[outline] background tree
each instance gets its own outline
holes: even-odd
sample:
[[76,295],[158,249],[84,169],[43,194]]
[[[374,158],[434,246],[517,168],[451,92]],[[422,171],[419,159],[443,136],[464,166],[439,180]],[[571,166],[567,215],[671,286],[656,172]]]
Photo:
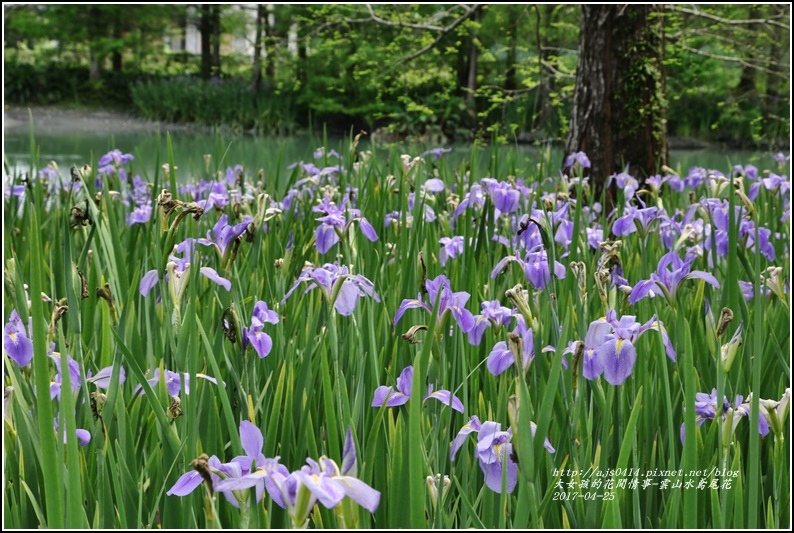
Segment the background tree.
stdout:
[[[273,4],[232,6],[212,4],[174,5],[4,5],[5,36],[6,100],[19,103],[110,102],[161,120],[178,117],[213,124],[222,117],[263,123],[287,113],[294,127],[327,124],[331,131],[349,131],[351,127],[438,142],[481,140],[566,143],[571,132],[574,101],[583,109],[586,95],[577,90],[576,63],[592,64],[592,48],[579,58],[579,39],[600,37],[579,32],[595,24],[595,17],[584,25],[582,7],[574,5],[453,4]],[[789,142],[789,60],[790,6],[786,4],[685,5],[656,7],[649,23],[632,20],[636,8],[618,8],[609,31],[639,34],[641,46],[626,45],[625,53],[637,59],[664,42],[660,60],[634,61],[641,66],[633,79],[610,73],[610,90],[645,114],[623,116],[660,124],[659,98],[641,88],[654,86],[655,72],[666,72],[661,94],[667,97],[667,128],[676,143],[684,136],[734,147],[780,148]],[[211,101],[234,102],[246,110],[215,113],[194,108],[197,92]],[[648,155],[623,153],[605,166],[607,174],[620,169],[625,161],[636,165]],[[188,30],[198,29],[203,43],[200,55],[186,51]],[[223,62],[223,79],[210,85],[179,82],[184,76],[219,77]],[[588,128],[582,124],[572,144],[583,142]],[[252,53],[247,56],[235,46],[246,40]],[[610,150],[625,145],[620,137],[609,142]],[[592,81],[582,73],[581,91]],[[238,95],[240,86],[259,89]],[[610,33],[610,54],[618,53]],[[644,26],[653,30],[649,36],[640,35]],[[663,147],[651,145],[653,152],[664,153]],[[629,123],[628,132],[643,126]],[[608,68],[622,68],[614,59]]]
[[591,182],[597,198],[610,175],[627,165],[629,173],[639,179],[653,173],[667,160],[667,137],[665,113],[662,18],[653,5],[583,5],[578,62],[570,130],[565,153],[583,151],[588,154],[592,165],[590,169]]

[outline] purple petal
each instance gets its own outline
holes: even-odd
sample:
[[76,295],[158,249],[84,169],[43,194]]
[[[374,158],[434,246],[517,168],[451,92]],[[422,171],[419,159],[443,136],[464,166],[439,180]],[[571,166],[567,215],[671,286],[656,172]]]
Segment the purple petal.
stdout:
[[269,309],[267,303],[263,301],[258,301],[255,305],[253,313],[253,316],[259,319],[263,323],[267,322],[268,323],[277,324],[279,321],[279,316],[277,312]]
[[611,339],[597,350],[596,356],[603,367],[604,371],[604,376],[608,383],[615,386],[623,384],[631,374],[636,360],[636,349],[630,341],[623,339]]
[[[556,451],[554,447],[552,445],[548,438],[544,438],[544,448],[550,453],[555,453]],[[530,422],[531,432],[533,437],[534,437],[537,429],[537,425],[534,422]]]
[[396,381],[396,387],[399,392],[407,396],[410,396],[412,389],[413,373],[413,369],[412,365],[408,365],[410,366],[405,367]]
[[446,390],[439,390],[430,393],[423,398],[423,401],[429,398],[433,398],[438,400],[442,402],[445,406],[450,406],[450,397],[451,399],[451,408],[461,413],[465,412],[464,411],[464,406],[461,401],[456,396],[452,395],[450,391]]
[[240,428],[239,430],[242,447],[248,457],[257,457],[262,451],[264,444],[264,440],[260,429],[250,421],[244,420],[240,424]]
[[427,191],[434,192],[442,192],[445,190],[445,186],[444,182],[440,179],[436,178],[432,178],[427,180],[424,184]]
[[3,340],[4,348],[9,357],[21,367],[27,366],[31,361],[33,357],[33,343],[27,336],[10,330],[9,325],[13,330],[13,326],[10,323],[6,328]]
[[222,277],[213,269],[209,267],[203,267],[200,269],[200,273],[215,283],[219,285],[224,288],[227,292],[231,290],[231,283],[229,280]]
[[256,471],[246,475],[237,478],[229,477],[215,484],[214,489],[218,492],[224,492],[238,490],[244,490],[258,485],[264,483],[267,473],[263,470],[256,470]]
[[[97,374],[86,380],[93,383],[98,387],[106,390],[110,385],[113,366],[108,366],[98,371]],[[119,383],[124,383],[126,376],[124,368],[120,366],[119,379]]]
[[372,407],[380,407],[392,396],[394,391],[393,387],[383,386],[379,386],[376,390],[374,394],[373,400],[371,404]]
[[393,387],[389,387],[382,385],[375,390],[375,394],[372,399],[372,407],[381,407],[385,401],[387,407],[395,407],[406,404],[411,397],[400,392],[396,392]]
[[591,380],[598,379],[603,372],[603,367],[596,356],[596,349],[585,349],[583,360],[583,375],[586,379]]
[[330,509],[335,507],[346,495],[344,486],[331,479],[331,477],[326,475],[311,475],[303,470],[293,473],[303,485],[326,507]]
[[249,331],[247,338],[249,343],[253,346],[260,358],[266,357],[272,349],[272,338],[267,334],[260,330],[258,331]]
[[431,308],[420,300],[418,299],[413,300],[409,299],[404,299],[400,306],[398,308],[395,314],[393,324],[397,323],[405,312],[406,310],[414,308],[423,308],[432,313],[432,308]]
[[710,284],[716,288],[720,288],[720,285],[716,278],[711,274],[703,271],[697,271],[697,270],[689,273],[685,278],[686,279],[693,278],[700,279]]
[[356,306],[361,293],[354,282],[349,278],[343,280],[341,289],[339,291],[334,302],[334,307],[337,312],[344,316],[348,316],[352,313]]
[[642,280],[635,285],[628,298],[629,304],[633,304],[649,295],[654,296],[661,293],[655,281],[647,280]]
[[491,322],[485,315],[474,315],[474,325],[469,330],[467,334],[469,343],[475,346],[479,346],[485,331],[491,324]]
[[346,495],[373,514],[378,508],[381,493],[362,481],[350,476],[338,476],[333,479],[338,482],[342,487]]
[[335,228],[331,225],[321,224],[316,230],[315,235],[317,251],[321,254],[325,253],[340,240]]
[[78,428],[76,431],[76,435],[80,446],[85,446],[90,443],[91,439],[91,434],[87,430]]
[[150,270],[143,276],[140,282],[139,287],[139,291],[142,296],[146,297],[154,286],[159,280],[159,276],[157,270]]
[[453,440],[450,446],[450,461],[454,461],[455,456],[457,452],[463,444],[470,433],[479,431],[481,427],[481,424],[477,416],[472,416],[467,424],[464,425]]
[[358,219],[360,228],[362,232],[368,240],[374,242],[378,240],[378,237],[373,226],[369,222],[366,218],[362,217]]
[[[495,492],[501,494],[502,490],[503,466],[503,460],[498,460],[488,464],[480,461],[481,468],[485,477],[485,482],[486,486]],[[518,465],[510,457],[509,453],[503,453],[501,455],[506,458],[507,468],[506,485],[507,493],[512,493],[516,486],[518,475]],[[502,445],[508,447],[504,452],[509,452],[513,445]]]
[[200,474],[196,470],[191,470],[180,477],[174,485],[166,494],[168,495],[185,496],[191,493],[201,484],[203,480]]
[[487,359],[486,365],[488,369],[494,376],[498,376],[513,364],[515,359],[511,350],[507,346],[507,342],[501,341],[495,344]]
[[356,450],[351,429],[348,425],[343,451],[342,463],[340,471],[342,475],[348,475],[355,476],[357,472],[356,461]]

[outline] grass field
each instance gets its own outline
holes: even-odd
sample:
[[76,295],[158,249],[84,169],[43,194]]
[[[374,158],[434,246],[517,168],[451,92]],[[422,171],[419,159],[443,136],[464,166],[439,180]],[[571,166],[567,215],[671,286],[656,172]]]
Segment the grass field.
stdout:
[[[552,162],[511,155],[484,160],[475,146],[466,162],[452,165],[443,150],[380,154],[359,152],[354,140],[317,151],[311,162],[285,162],[275,176],[232,166],[199,176],[182,175],[170,149],[151,176],[129,155],[114,151],[82,168],[60,169],[40,161],[30,176],[13,175],[4,186],[4,528],[100,528],[788,528],[790,524],[790,249],[790,196],[787,157],[768,157],[767,167],[671,170],[641,184],[625,173],[614,176],[618,209],[608,214],[588,191],[586,156],[576,155],[575,176],[561,177]],[[34,140],[30,161],[39,161]]]

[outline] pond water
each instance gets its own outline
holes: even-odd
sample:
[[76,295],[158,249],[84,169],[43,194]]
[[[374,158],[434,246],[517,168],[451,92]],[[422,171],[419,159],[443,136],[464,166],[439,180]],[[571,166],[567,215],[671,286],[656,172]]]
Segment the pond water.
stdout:
[[[288,166],[296,161],[313,162],[313,151],[324,144],[322,137],[295,136],[278,138],[178,132],[170,136],[179,181],[188,181],[206,175],[205,154],[211,154],[211,170],[242,164],[248,175],[254,175],[262,168],[267,180],[277,180],[276,189],[282,190],[284,177],[289,175]],[[55,160],[65,175],[71,165],[80,165],[97,159],[114,148],[136,156],[133,171],[152,179],[156,165],[168,162],[166,133],[119,133],[114,135],[93,133],[52,134],[38,130],[35,137],[42,165]],[[692,165],[718,169],[727,174],[734,164],[754,163],[760,169],[775,168],[771,153],[740,151],[723,152],[710,150],[671,151],[671,166],[680,172],[686,172]],[[493,150],[498,150],[500,162],[509,159],[517,174],[534,169],[546,156],[555,165],[562,160],[562,148],[552,148],[548,154],[536,147],[522,145],[493,148],[486,146],[478,148],[476,160],[480,177],[489,175],[489,163]],[[26,172],[30,167],[30,135],[13,133],[4,136],[4,164],[11,175]],[[406,153],[415,156],[434,146],[410,145],[373,146],[368,137],[363,137],[358,150],[374,150],[377,155],[388,155],[392,149],[398,154]],[[456,168],[465,161],[471,162],[472,145],[455,145],[446,157]],[[328,139],[328,147],[340,151],[347,142],[340,138]]]

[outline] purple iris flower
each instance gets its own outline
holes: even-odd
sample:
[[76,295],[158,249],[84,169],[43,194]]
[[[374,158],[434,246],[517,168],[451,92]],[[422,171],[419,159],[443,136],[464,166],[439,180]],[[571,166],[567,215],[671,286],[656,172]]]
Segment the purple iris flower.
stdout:
[[331,509],[337,506],[346,496],[372,513],[376,512],[380,499],[380,492],[354,477],[343,475],[337,464],[332,460],[326,457],[321,457],[318,463],[307,457],[307,465],[294,473],[298,481],[313,494],[320,503],[327,508]]
[[219,219],[213,228],[212,232],[208,231],[206,237],[197,239],[196,242],[205,246],[213,246],[224,269],[228,262],[231,250],[230,245],[245,232],[249,224],[254,219],[249,215],[244,217],[243,221],[233,226],[228,224],[228,217],[224,213]]
[[149,222],[151,218],[152,212],[152,208],[151,203],[146,203],[148,204],[139,205],[134,208],[133,211],[128,214],[127,219],[127,223],[129,227],[135,224],[145,224]]
[[472,183],[467,193],[466,191],[464,198],[457,207],[454,212],[453,217],[456,218],[460,216],[469,206],[481,208],[484,206],[485,199],[482,187],[479,183]]
[[513,187],[510,183],[504,181],[500,182],[490,178],[483,178],[482,182],[488,192],[495,207],[500,213],[510,213],[518,210],[521,197],[520,192]]
[[583,169],[586,168],[591,168],[591,163],[588,157],[584,151],[580,151],[571,154],[567,156],[565,162],[564,166],[567,168],[571,167],[577,164]]
[[451,290],[449,279],[443,275],[439,275],[435,279],[426,281],[425,286],[428,296],[429,302],[425,303],[422,299],[422,294],[417,295],[417,299],[404,299],[395,314],[393,324],[396,324],[408,309],[419,308],[425,309],[428,313],[432,313],[437,300],[439,301],[438,316],[442,320],[447,314],[451,314],[465,334],[474,326],[475,320],[471,312],[466,309],[465,305],[471,295],[465,291],[455,292]]
[[307,464],[297,471],[291,473],[275,460],[266,460],[264,465],[256,464],[257,468],[237,478],[228,478],[215,485],[216,490],[240,490],[264,485],[275,502],[288,511],[294,527],[304,527],[311,510],[318,501],[328,508],[335,508],[346,496],[371,512],[375,512],[380,502],[380,493],[355,477],[357,471],[356,462],[356,453],[350,428],[348,428],[344,449],[341,469],[334,461],[323,456],[317,461],[307,458]]
[[[451,444],[450,455],[450,461],[454,461],[456,455],[470,433],[478,433],[478,441],[475,449],[475,453],[485,478],[486,486],[496,493],[501,493],[502,487],[503,469],[507,467],[506,478],[507,492],[512,493],[517,483],[518,475],[518,465],[513,458],[512,428],[502,432],[500,423],[488,421],[481,423],[477,416],[472,416],[468,423],[464,425]],[[547,437],[544,441],[544,448],[550,453],[556,452]],[[530,425],[532,436],[536,433],[537,427],[535,423],[531,421]]]
[[139,284],[139,291],[142,296],[147,297],[151,290],[156,284],[159,280],[159,276],[157,270],[151,270],[143,275]]
[[611,175],[606,184],[608,188],[614,180],[618,188],[624,191],[625,198],[628,199],[632,198],[639,187],[639,182],[632,176],[627,173],[627,169],[623,172]]
[[340,315],[350,316],[358,303],[359,297],[368,296],[380,303],[380,298],[374,290],[374,284],[361,274],[352,275],[347,267],[328,263],[320,267],[306,266],[293,285],[281,301],[282,305],[302,282],[310,282],[305,292],[318,287],[322,290],[328,301]]
[[610,310],[605,317],[592,322],[589,327],[585,340],[585,350],[583,360],[583,375],[586,379],[593,380],[598,378],[602,373],[610,385],[622,385],[631,374],[637,357],[635,344],[640,336],[648,330],[656,330],[661,334],[667,355],[672,361],[676,361],[676,355],[664,325],[654,317],[644,324],[637,322],[635,317],[627,315],[618,320],[615,310]]
[[[512,255],[507,256],[498,262],[492,271],[490,277],[494,280],[511,262],[515,262],[521,266],[529,282],[537,289],[543,289],[551,280],[548,258],[546,252],[539,247],[526,253],[524,260]],[[565,278],[566,272],[565,267],[556,260],[554,263],[554,275],[559,279]]]
[[222,277],[213,269],[209,267],[200,267],[200,273],[215,283],[219,285],[224,288],[227,292],[231,290],[231,281],[227,279]]
[[638,208],[631,206],[627,206],[622,216],[615,220],[612,226],[612,232],[617,236],[623,236],[631,234],[641,228],[641,234],[647,234],[649,226],[665,212],[656,207]]
[[[164,372],[165,376],[165,385],[167,393],[173,397],[178,396],[184,385],[184,390],[185,394],[190,394],[190,378],[188,373],[178,373],[166,369]],[[155,387],[161,378],[160,368],[155,368],[152,378],[147,381],[151,387]],[[197,372],[196,376],[217,385],[217,379]],[[133,394],[142,395],[144,392],[140,384],[133,389]]]
[[117,167],[128,163],[129,162],[134,160],[136,158],[131,154],[123,154],[119,149],[114,149],[100,157],[97,163],[98,166],[104,166],[112,163]]
[[5,326],[3,340],[4,348],[7,355],[16,363],[21,367],[27,366],[31,361],[33,357],[33,344],[27,333],[27,329],[23,323],[16,310],[12,310],[9,321]]
[[223,181],[213,182],[210,188],[206,201],[203,206],[205,209],[209,206],[213,206],[216,210],[221,210],[229,204],[230,200],[226,185]]
[[[91,440],[91,436],[90,432],[84,429],[77,428],[75,434],[76,437],[80,446],[85,446],[89,444]],[[56,416],[53,420],[54,429],[57,435],[59,432],[59,425]],[[63,437],[63,443],[66,444],[67,442],[67,436],[65,431]]]
[[118,172],[119,179],[122,183],[127,181],[127,175],[125,170],[121,167],[134,160],[134,156],[130,154],[123,154],[119,149],[115,149],[101,156],[97,163],[97,177],[94,185],[98,189],[102,187],[102,177],[109,177]]
[[[437,217],[435,212],[429,202],[423,202],[423,221],[430,223],[435,221]],[[409,211],[413,211],[415,206],[416,198],[416,193],[411,191],[408,195],[408,207]],[[420,192],[420,198],[426,198],[426,192],[423,188]]]
[[773,159],[780,165],[784,165],[790,160],[790,156],[785,155],[783,152],[778,152],[773,155]]
[[343,199],[341,207],[336,206],[325,196],[321,204],[312,208],[312,211],[324,213],[324,216],[315,220],[322,223],[315,232],[315,242],[318,253],[323,254],[330,250],[340,239],[340,235],[344,234],[353,222],[358,222],[360,229],[367,239],[373,242],[377,241],[378,237],[373,227],[368,220],[360,215],[360,209],[346,208],[347,198]]
[[[731,404],[726,396],[723,397],[722,405],[718,406],[717,395],[717,389],[713,388],[710,394],[696,392],[695,402],[696,422],[699,427],[707,420],[716,419],[718,407],[724,423],[730,411],[732,414],[731,419],[732,427],[731,436],[742,417],[750,418],[750,396],[745,402],[742,395],[737,395],[733,404]],[[759,419],[758,430],[760,435],[765,436],[769,433],[770,429],[769,423],[764,409],[759,409]],[[682,423],[680,430],[680,439],[683,445],[686,436],[685,427],[685,423]]]
[[314,151],[313,156],[316,159],[320,159],[327,155],[327,157],[334,157],[338,159],[343,159],[340,155],[336,150],[332,149],[330,151],[326,151],[325,147],[321,146]]
[[438,241],[442,246],[439,255],[439,261],[442,267],[444,266],[449,258],[455,258],[463,252],[464,245],[463,236],[454,236],[452,237],[443,237]]
[[633,304],[649,295],[653,297],[656,293],[663,294],[671,306],[675,305],[676,292],[680,283],[688,279],[700,279],[719,289],[721,285],[712,274],[700,270],[691,271],[691,264],[695,257],[686,257],[682,260],[675,249],[662,256],[656,272],[651,274],[650,280],[642,280],[635,285],[628,298],[629,303]]
[[687,176],[683,179],[684,186],[691,189],[695,189],[704,183],[707,179],[709,172],[705,168],[696,166],[690,168]]
[[735,176],[740,177],[745,177],[751,180],[757,180],[758,170],[753,164],[749,164],[743,167],[744,166],[738,165],[734,165],[733,171]]
[[[251,472],[266,467],[277,470],[273,463],[277,463],[278,459],[266,459],[262,453],[264,442],[261,431],[251,422],[245,420],[240,423],[240,439],[245,455],[235,457],[228,463],[223,463],[214,455],[209,458],[208,465],[214,490],[223,493],[227,500],[234,506],[239,508],[241,503],[247,503],[247,498],[235,492],[249,487],[256,486],[256,502],[260,502],[264,494],[265,483],[252,483],[246,486],[240,486],[235,484],[248,477]],[[194,469],[182,475],[166,494],[178,496],[186,496],[195,490],[204,480],[199,472]]]
[[[218,487],[222,480],[237,479],[241,478],[243,474],[239,463],[221,463],[217,456],[213,455],[208,459],[208,467],[213,486],[215,491],[223,493],[227,500],[236,507],[240,506],[236,496],[233,494],[232,489],[222,489]],[[166,494],[170,496],[185,496],[191,493],[200,486],[204,479],[198,471],[194,469],[187,472],[181,476]]]
[[[493,375],[497,376],[501,374],[515,363],[516,356],[511,345],[504,341],[499,341],[493,347],[486,361],[486,366]],[[519,314],[514,314],[517,324],[512,334],[518,335],[521,340],[521,345],[522,349],[520,355],[522,368],[525,372],[535,355],[534,350],[534,338],[532,328],[527,326],[523,315]]]
[[499,327],[508,325],[512,316],[512,311],[508,308],[503,306],[497,299],[492,301],[486,301],[481,304],[482,313],[474,316],[474,326],[469,330],[468,335],[469,343],[475,346],[479,345],[486,329],[492,325]]
[[[401,373],[396,382],[396,392],[393,387],[380,386],[376,389],[371,406],[374,407],[381,407],[385,404],[388,408],[403,405],[409,401],[412,390],[413,372],[413,366],[408,366]],[[461,401],[448,390],[442,390],[434,391],[431,385],[426,396],[423,397],[423,402],[429,398],[433,398],[449,406],[454,410],[463,413],[464,407]]]
[[[109,366],[101,369],[94,375],[91,370],[89,370],[86,377],[86,381],[102,389],[108,389],[110,385],[112,374],[113,366]],[[126,381],[126,373],[123,367],[120,367],[119,374],[119,383],[122,384]]]
[[599,225],[592,227],[587,227],[586,230],[587,239],[589,246],[595,250],[599,250],[600,246],[600,243],[604,241],[603,228]]
[[[57,352],[53,352],[47,355],[56,363],[57,373],[50,385],[50,399],[60,398],[62,382],[62,355]],[[74,394],[78,391],[81,385],[81,379],[80,366],[74,359],[67,355],[67,364],[72,392]]]
[[270,336],[263,331],[264,323],[278,324],[279,320],[278,313],[269,309],[265,301],[258,301],[254,307],[251,328],[245,327],[242,328],[243,346],[244,350],[250,344],[253,346],[260,358],[266,357],[270,352],[272,348],[272,340]]
[[443,154],[451,152],[453,150],[450,148],[443,148],[439,147],[439,148],[430,149],[422,153],[422,157],[426,157],[432,155],[434,161],[440,158]]
[[752,185],[748,193],[748,198],[754,201],[756,198],[761,187],[773,193],[777,194],[786,199],[790,190],[790,184],[786,176],[780,176],[771,172],[770,174]]

